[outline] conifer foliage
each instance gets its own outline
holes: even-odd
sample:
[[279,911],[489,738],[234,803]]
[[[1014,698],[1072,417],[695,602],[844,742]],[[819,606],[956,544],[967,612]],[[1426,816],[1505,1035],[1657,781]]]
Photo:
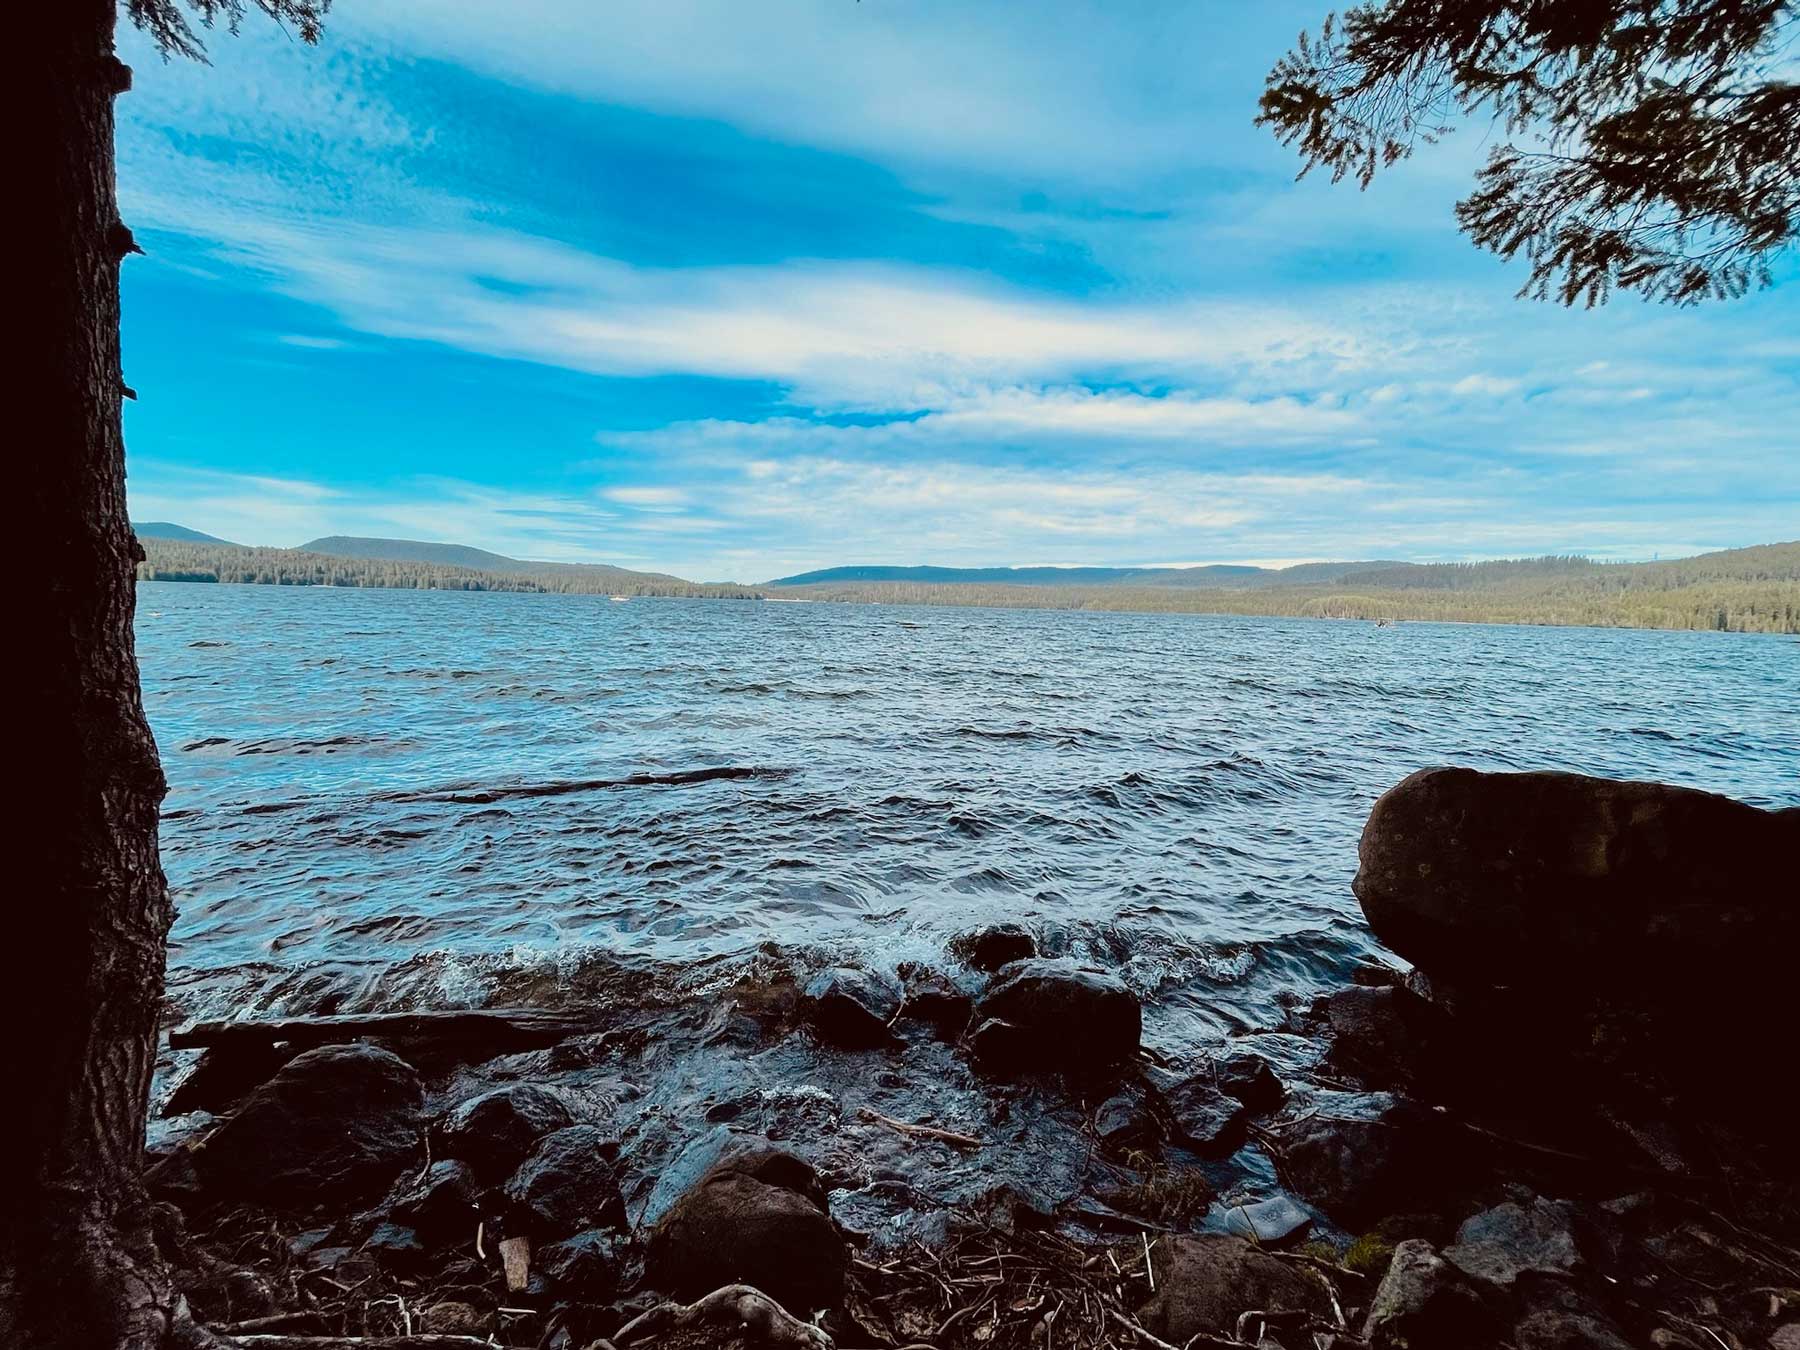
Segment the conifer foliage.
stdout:
[[1800,233],[1800,0],[1381,0],[1328,18],[1316,36],[1307,34],[1269,73],[1258,120],[1299,151],[1306,165],[1368,186],[1377,172],[1446,134],[1457,117],[1488,118],[1503,134],[1456,213],[1475,243],[1509,259],[1522,254],[1531,271],[1520,294],[1594,306],[1619,289],[1679,305],[1735,296],[1771,282],[1771,263]]

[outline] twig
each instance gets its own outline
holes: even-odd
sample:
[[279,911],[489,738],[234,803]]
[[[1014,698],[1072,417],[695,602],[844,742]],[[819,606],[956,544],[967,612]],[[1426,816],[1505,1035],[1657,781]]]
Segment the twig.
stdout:
[[982,1147],[982,1141],[971,1136],[935,1127],[908,1123],[884,1115],[866,1106],[857,1112],[861,1118],[883,1125],[905,1136],[934,1140],[960,1148],[977,1149]]

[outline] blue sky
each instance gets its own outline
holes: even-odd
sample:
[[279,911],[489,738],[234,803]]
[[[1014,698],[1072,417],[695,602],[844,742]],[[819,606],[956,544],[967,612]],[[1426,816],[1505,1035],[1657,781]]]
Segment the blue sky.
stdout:
[[162,62],[134,32],[121,36],[136,88],[118,104],[122,210],[148,252],[124,272],[131,510],[251,543],[293,545],[327,532],[454,540],[525,557],[599,561],[747,582],[832,563],[1042,564],[1479,557],[1564,552],[1637,559],[1800,537],[1800,264],[1784,258],[1775,289],[1711,309],[1673,310],[1626,299],[1589,313],[1514,300],[1523,272],[1470,247],[1450,214],[1492,137],[1469,127],[1361,192],[1295,176],[1297,160],[1251,124],[1263,74],[1323,3],[1048,4],[650,0],[596,7],[577,0],[340,0],[316,50],[259,18],[210,40],[212,66]]

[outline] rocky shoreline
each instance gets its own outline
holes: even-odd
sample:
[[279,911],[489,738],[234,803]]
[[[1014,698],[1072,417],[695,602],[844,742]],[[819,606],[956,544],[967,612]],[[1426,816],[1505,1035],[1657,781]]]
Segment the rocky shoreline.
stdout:
[[594,1024],[538,1048],[502,1050],[412,1026],[332,1044],[238,1038],[205,1051],[174,1092],[189,1131],[152,1157],[159,1237],[198,1320],[245,1345],[438,1347],[847,1346],[1458,1347],[1800,1350],[1800,1198],[1792,975],[1800,926],[1800,809],[1772,813],[1692,790],[1575,777],[1443,769],[1414,774],[1377,802],[1363,836],[1356,891],[1375,933],[1410,969],[1371,964],[1314,1006],[1271,1010],[1268,1024],[1179,1062],[1142,1045],[1139,1000],[1112,975],[1049,951],[1022,925],[965,933],[942,968],[770,967],[685,1000],[649,998],[627,978],[542,992],[532,1005],[594,1013]]

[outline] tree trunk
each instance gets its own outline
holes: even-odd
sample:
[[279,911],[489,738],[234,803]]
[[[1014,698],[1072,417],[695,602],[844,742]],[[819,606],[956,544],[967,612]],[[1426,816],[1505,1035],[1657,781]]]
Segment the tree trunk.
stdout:
[[114,0],[61,0],[19,6],[10,16],[11,77],[27,120],[16,129],[13,222],[23,230],[13,253],[15,370],[9,520],[26,573],[9,617],[15,698],[11,743],[17,833],[8,883],[7,964],[0,976],[7,1002],[3,1079],[10,1150],[0,1226],[0,1345],[50,1349],[161,1346],[184,1312],[150,1238],[149,1206],[141,1180],[146,1110],[163,984],[166,934],[172,915],[156,844],[164,779],[142,707],[132,629],[137,551],[125,508],[118,264],[133,247],[116,207],[113,99],[129,85],[129,71],[113,56]]

